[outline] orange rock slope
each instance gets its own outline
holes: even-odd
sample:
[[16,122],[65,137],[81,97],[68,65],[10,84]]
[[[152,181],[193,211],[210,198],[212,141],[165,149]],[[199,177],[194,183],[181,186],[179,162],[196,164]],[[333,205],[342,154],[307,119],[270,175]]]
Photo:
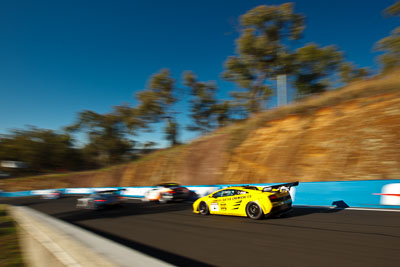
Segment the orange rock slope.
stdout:
[[389,75],[375,78],[368,81],[357,82],[343,89],[326,93],[285,107],[258,114],[246,121],[221,129],[212,135],[193,142],[172,153],[165,152],[162,156],[155,157],[146,164],[133,164],[127,169],[135,169],[134,173],[127,171],[123,185],[149,184],[159,181],[173,180],[186,184],[221,184],[244,183],[263,183],[300,180],[305,181],[357,180],[372,179],[400,179],[400,85],[399,72]]
[[308,181],[379,179],[400,179],[400,97],[396,94],[378,96],[362,98],[345,103],[319,109],[315,113],[303,116],[298,115],[288,116],[282,119],[265,122],[262,127],[252,132],[241,145],[234,149],[225,171],[223,180],[228,183],[268,182],[291,181],[295,180]]

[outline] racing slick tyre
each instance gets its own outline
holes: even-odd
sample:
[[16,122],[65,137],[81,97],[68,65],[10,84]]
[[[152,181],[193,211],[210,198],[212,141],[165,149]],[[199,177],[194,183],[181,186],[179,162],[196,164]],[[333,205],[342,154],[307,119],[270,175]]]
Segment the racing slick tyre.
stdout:
[[199,205],[198,209],[200,214],[203,215],[207,215],[209,214],[209,210],[208,206],[205,202],[201,202]]
[[263,212],[260,206],[255,202],[249,202],[246,207],[246,213],[249,218],[254,219],[259,219],[263,217]]

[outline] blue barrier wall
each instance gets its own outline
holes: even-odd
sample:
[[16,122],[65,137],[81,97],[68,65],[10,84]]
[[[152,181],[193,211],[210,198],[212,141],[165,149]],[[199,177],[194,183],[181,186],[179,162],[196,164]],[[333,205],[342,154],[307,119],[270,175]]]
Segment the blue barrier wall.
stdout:
[[396,192],[399,196],[391,196],[394,201],[388,201],[388,203],[399,204],[397,205],[385,205],[382,202],[382,198],[388,199],[388,196],[381,195],[385,186],[395,184],[399,184],[400,180],[368,180],[366,181],[348,181],[326,182],[318,182],[300,183],[296,189],[295,200],[295,205],[308,205],[335,206],[334,202],[339,202],[341,201],[351,207],[389,208],[400,208],[400,203],[395,199],[400,198],[400,192]]
[[0,197],[17,197],[30,196],[32,195],[32,191],[20,191],[18,192],[0,192]]
[[[382,208],[400,208],[400,180],[366,180],[362,181],[346,181],[324,182],[308,182],[300,183],[299,186],[292,188],[291,192],[295,205],[335,206],[344,207],[348,206],[353,207]],[[189,185],[188,188],[201,196],[207,195],[215,191],[233,185]],[[13,192],[0,192],[0,197],[16,197],[36,195],[42,195],[48,193],[51,189],[40,190]],[[121,189],[123,187],[109,187],[105,188],[69,188],[59,189],[65,194],[89,194],[97,190],[103,190],[117,188]],[[135,197],[139,198],[143,196],[145,192],[155,187],[124,187],[123,195],[129,197]],[[273,184],[249,184],[257,186],[267,186]]]

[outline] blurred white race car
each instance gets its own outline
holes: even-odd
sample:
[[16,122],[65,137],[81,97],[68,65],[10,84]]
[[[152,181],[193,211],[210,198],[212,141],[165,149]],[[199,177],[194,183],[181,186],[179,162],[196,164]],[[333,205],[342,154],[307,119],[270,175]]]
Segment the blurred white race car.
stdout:
[[190,190],[176,183],[164,183],[160,184],[158,184],[155,188],[151,189],[144,194],[144,198],[141,200],[146,201],[157,201],[161,203],[165,203],[169,201],[180,201],[185,200],[189,198],[191,194]]

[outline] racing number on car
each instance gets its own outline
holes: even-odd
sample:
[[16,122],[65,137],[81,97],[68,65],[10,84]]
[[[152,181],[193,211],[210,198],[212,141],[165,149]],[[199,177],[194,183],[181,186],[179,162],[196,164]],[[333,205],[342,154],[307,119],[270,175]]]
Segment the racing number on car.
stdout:
[[211,203],[210,205],[211,211],[219,211],[219,207],[218,203]]

